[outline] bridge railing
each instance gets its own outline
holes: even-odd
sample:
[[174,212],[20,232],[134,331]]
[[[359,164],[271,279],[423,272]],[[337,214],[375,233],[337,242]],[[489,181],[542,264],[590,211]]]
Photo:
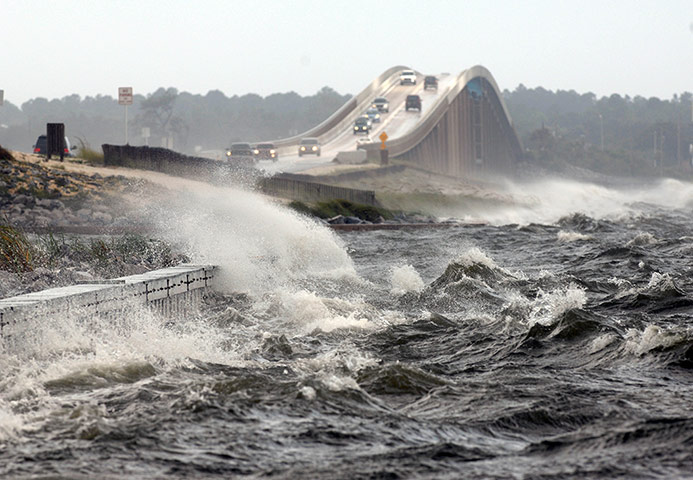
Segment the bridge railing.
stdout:
[[[316,126],[300,134],[290,137],[273,141],[274,145],[281,150],[298,144],[303,137],[317,137],[323,144],[342,132],[340,127],[351,122],[350,114],[355,111],[359,111],[365,107],[371,101],[374,94],[379,89],[389,87],[398,78],[399,72],[408,68],[405,66],[395,66],[388,69],[375,79],[363,90],[352,98],[325,120]],[[280,154],[284,152],[280,150]]]
[[[496,83],[490,73],[485,67],[477,65],[460,73],[446,95],[440,96],[436,101],[433,108],[429,109],[417,126],[417,127],[402,136],[388,141],[388,147],[390,158],[401,155],[415,147],[419,143],[424,140],[431,131],[437,125],[447,112],[449,107],[472,79],[479,77],[485,79],[494,89],[510,125],[512,126],[512,120]],[[369,151],[375,147],[371,146]]]

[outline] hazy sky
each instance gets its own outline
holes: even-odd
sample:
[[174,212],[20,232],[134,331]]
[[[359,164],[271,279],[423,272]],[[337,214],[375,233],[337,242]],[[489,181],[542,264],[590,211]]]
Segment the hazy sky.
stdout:
[[489,69],[502,89],[513,89],[518,85],[592,92],[600,96],[614,93],[671,99],[673,94],[693,90],[693,0],[541,0],[531,1],[469,0],[376,0],[320,1],[298,0],[117,0],[1,0],[2,45],[0,49],[0,89],[5,90],[5,100],[18,105],[34,97],[58,98],[75,93],[83,96],[101,94],[116,96],[118,86],[132,86],[136,94],[148,94],[162,86],[200,94],[217,89],[229,96],[293,91],[306,96],[328,85],[343,94],[358,92],[391,65],[407,65],[426,73],[458,72],[479,63]]

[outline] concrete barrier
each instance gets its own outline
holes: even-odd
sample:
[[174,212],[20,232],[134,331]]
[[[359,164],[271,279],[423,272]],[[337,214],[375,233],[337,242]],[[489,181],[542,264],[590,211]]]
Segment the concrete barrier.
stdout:
[[338,152],[336,158],[336,162],[342,164],[361,164],[367,162],[367,155],[366,151],[362,150],[357,150],[355,151],[346,151]]
[[8,298],[0,299],[0,338],[7,347],[13,344],[29,330],[39,328],[43,318],[73,315],[87,319],[96,316],[116,316],[134,307],[145,306],[167,316],[181,315],[195,310],[199,307],[203,292],[212,286],[215,267],[210,265],[182,264],[178,266],[153,271],[142,274],[65,287],[59,287]]

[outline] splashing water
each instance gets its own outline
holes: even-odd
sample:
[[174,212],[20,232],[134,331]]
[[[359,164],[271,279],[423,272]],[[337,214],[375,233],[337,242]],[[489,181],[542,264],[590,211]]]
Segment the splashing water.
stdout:
[[514,200],[511,205],[496,207],[478,207],[471,211],[463,208],[449,213],[450,217],[479,219],[495,225],[517,224],[524,225],[533,223],[553,224],[562,218],[575,213],[581,213],[596,219],[627,218],[639,212],[633,205],[639,202],[670,208],[688,208],[693,202],[693,184],[671,179],[664,179],[653,184],[618,188],[607,187],[594,184],[568,180],[550,179],[530,184],[517,184],[507,181],[505,188],[508,196]]
[[278,205],[266,197],[255,193],[238,189],[208,187],[204,191],[186,192],[165,205],[159,205],[152,214],[153,220],[165,237],[187,246],[190,255],[195,262],[216,264],[221,268],[216,288],[228,291],[258,294],[285,287],[293,281],[309,278],[337,279],[347,277],[357,279],[352,262],[340,240],[326,227],[310,219]]

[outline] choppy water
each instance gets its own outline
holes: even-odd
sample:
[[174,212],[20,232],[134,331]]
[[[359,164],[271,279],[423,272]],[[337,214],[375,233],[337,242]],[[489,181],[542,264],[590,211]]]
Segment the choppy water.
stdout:
[[209,298],[203,315],[170,323],[142,311],[114,325],[94,319],[89,326],[67,319],[52,319],[41,338],[21,351],[0,353],[0,478],[258,478],[693,478],[693,214],[693,185],[670,181],[646,188],[616,191],[594,186],[555,182],[515,191],[523,196],[522,205],[495,210],[450,212],[459,218],[484,218],[491,223],[426,230],[335,233],[249,194],[225,191],[226,201],[189,200],[174,206],[179,220],[161,228],[187,242],[197,260],[217,262],[225,271],[220,293]]

